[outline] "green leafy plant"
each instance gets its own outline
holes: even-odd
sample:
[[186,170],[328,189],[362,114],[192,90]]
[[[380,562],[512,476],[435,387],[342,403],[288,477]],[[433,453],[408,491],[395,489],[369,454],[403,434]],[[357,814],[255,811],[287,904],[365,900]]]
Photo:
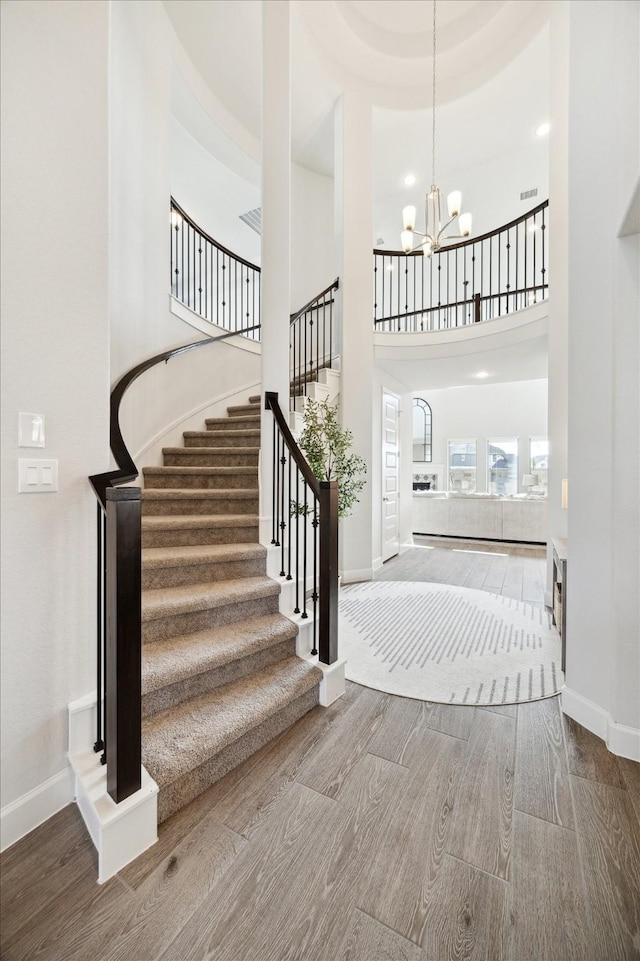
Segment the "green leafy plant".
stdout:
[[350,452],[353,445],[352,432],[339,425],[337,407],[330,404],[327,400],[317,401],[308,398],[304,413],[304,425],[299,440],[299,445],[305,454],[309,464],[319,481],[338,481],[338,517],[348,517],[358,500],[358,495],[366,483],[365,475],[367,469],[365,461],[356,453]]

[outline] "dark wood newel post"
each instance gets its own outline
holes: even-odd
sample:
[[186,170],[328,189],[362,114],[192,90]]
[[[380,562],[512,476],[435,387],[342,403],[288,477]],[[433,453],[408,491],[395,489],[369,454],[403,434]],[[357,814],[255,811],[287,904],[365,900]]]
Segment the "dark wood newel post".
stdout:
[[141,788],[141,492],[139,488],[120,487],[106,489],[107,536],[107,675],[106,679],[107,791],[117,804]]
[[318,642],[319,662],[332,665],[338,658],[338,484],[334,481],[321,481],[320,486],[320,588],[319,611],[319,638]]
[[481,297],[479,293],[474,294],[474,322],[478,324],[481,320]]

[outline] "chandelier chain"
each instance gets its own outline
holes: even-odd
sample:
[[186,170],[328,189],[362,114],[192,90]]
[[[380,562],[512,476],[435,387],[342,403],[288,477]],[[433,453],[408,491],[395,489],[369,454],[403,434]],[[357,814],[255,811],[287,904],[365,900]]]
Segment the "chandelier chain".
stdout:
[[436,140],[436,4],[437,0],[433,0],[433,43],[432,66],[432,101],[433,105],[432,110],[432,175],[431,184],[435,186],[435,162]]

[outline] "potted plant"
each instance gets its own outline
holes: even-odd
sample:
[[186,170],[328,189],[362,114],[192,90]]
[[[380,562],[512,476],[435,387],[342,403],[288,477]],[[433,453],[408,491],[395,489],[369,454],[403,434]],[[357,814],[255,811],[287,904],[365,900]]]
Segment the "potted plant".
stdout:
[[338,517],[348,517],[358,500],[358,495],[365,483],[366,464],[362,457],[351,451],[353,444],[352,433],[338,423],[337,406],[330,404],[328,400],[317,401],[308,398],[304,412],[304,425],[299,440],[299,445],[305,454],[309,464],[319,481],[336,481],[338,485]]

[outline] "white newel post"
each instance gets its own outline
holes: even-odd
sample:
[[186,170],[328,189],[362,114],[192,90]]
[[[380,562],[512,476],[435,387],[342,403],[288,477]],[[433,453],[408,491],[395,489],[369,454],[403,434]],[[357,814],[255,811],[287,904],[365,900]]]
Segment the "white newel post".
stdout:
[[[263,30],[262,189],[262,290],[261,294],[262,328],[262,391],[277,391],[282,409],[286,414],[289,404],[289,374],[290,242],[291,181],[290,141],[291,119],[290,99],[290,0],[270,0],[262,4]],[[263,543],[269,544],[271,539],[272,497],[272,461],[271,454],[272,414],[262,409],[261,421],[263,442],[260,471],[260,536]]]
[[372,577],[373,540],[372,531],[372,473],[380,467],[372,463],[373,345],[373,314],[372,251],[373,229],[372,190],[372,105],[360,91],[347,89],[336,108],[335,141],[335,221],[337,274],[340,278],[342,311],[341,380],[341,416],[343,425],[353,432],[355,451],[365,459],[367,466],[367,482],[352,516],[340,521],[340,566],[344,581],[366,580]]

